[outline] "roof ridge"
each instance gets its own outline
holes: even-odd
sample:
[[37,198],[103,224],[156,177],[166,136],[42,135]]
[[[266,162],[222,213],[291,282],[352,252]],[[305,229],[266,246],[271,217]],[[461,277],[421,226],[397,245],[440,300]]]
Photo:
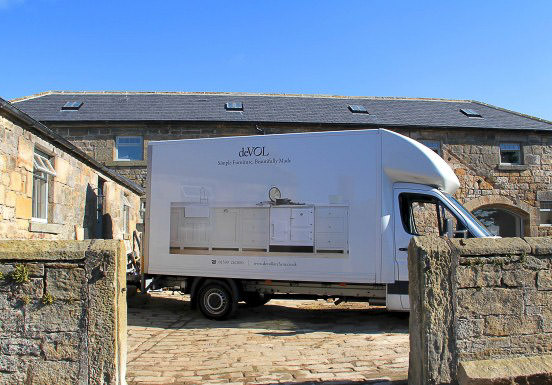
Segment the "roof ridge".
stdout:
[[475,100],[470,100],[469,102],[477,104],[498,110],[504,112],[509,113],[526,118],[552,125],[552,121],[551,121],[541,118],[536,117],[531,115],[525,114],[515,111],[490,104],[482,102]]
[[48,90],[50,91],[46,91],[17,98],[16,98],[9,100],[10,103],[14,103],[22,101],[34,99],[40,97],[58,92],[59,91],[54,91]]
[[78,91],[56,90],[51,90],[38,93],[9,100],[14,103],[37,98],[52,94],[67,95],[157,95],[207,95],[230,96],[255,96],[278,97],[315,98],[342,99],[390,100],[425,101],[450,102],[455,102],[468,103],[472,101],[468,100],[458,99],[436,98],[410,97],[369,96],[352,96],[324,94],[296,94],[274,93],[233,92],[219,92],[201,91],[197,92],[171,91]]

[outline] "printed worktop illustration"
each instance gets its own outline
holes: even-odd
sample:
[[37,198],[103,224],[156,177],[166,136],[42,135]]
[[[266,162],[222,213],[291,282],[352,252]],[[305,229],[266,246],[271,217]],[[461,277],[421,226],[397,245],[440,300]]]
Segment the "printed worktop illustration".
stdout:
[[172,253],[191,254],[210,254],[217,251],[250,251],[272,253],[348,253],[348,206],[336,204],[319,205],[315,204],[295,203],[290,200],[276,197],[273,190],[270,195],[270,201],[247,205],[228,204],[224,205],[209,205],[207,198],[194,202],[172,202],[170,216],[170,247]]

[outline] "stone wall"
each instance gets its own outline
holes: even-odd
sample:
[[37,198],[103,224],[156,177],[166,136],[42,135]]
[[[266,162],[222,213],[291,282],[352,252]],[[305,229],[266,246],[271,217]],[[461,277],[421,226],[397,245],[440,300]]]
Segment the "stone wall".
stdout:
[[[552,179],[552,135],[545,133],[506,130],[448,129],[412,129],[396,128],[395,131],[418,140],[434,140],[440,143],[442,156],[455,171],[461,183],[461,187],[454,196],[471,210],[490,205],[503,207],[520,216],[523,222],[523,236],[552,235],[552,227],[540,226],[539,209],[541,201],[552,201],[552,190],[550,186]],[[48,126],[78,146],[89,155],[145,187],[146,179],[146,167],[147,145],[150,140],[167,140],[236,135],[254,135],[258,132],[255,124],[221,123],[188,123],[168,122],[108,123],[89,124],[76,122],[70,123],[48,122]],[[114,161],[116,135],[136,135],[144,137],[144,161],[120,162]],[[313,125],[287,125],[261,124],[260,126],[267,134],[350,129],[352,127]],[[521,143],[523,164],[518,166],[500,165],[500,153],[499,146],[501,142]]]
[[[522,358],[552,354],[552,238],[450,239],[427,236],[414,238],[409,247],[409,290],[411,307],[410,330],[411,350],[410,355],[409,384],[441,384],[456,383],[460,372],[466,378],[466,368],[471,368],[470,376],[479,377],[477,366],[488,367],[493,360],[510,360],[508,364],[502,361],[503,372],[502,377],[512,380],[507,370],[510,365],[517,366]],[[552,373],[552,367],[534,368],[540,376]],[[483,382],[470,382],[463,378],[464,383],[487,383]]]
[[0,241],[0,356],[0,384],[46,384],[124,384],[126,357],[126,255],[121,241],[93,240],[89,241]]
[[[138,194],[66,152],[63,147],[32,131],[23,123],[0,111],[0,239],[78,239],[80,234],[86,238],[106,238],[123,239],[123,195],[131,202],[129,231],[131,235],[139,216],[139,198]],[[48,183],[48,223],[40,223],[32,220],[33,162],[33,155],[36,148],[52,156],[52,161],[56,174]],[[100,237],[96,228],[97,189],[100,178],[105,180],[104,233]]]
[[[464,130],[460,129],[446,130],[428,129],[424,130],[398,130],[398,132],[418,140],[438,140],[441,144],[442,156],[453,169],[460,180],[461,186],[454,196],[470,210],[490,205],[503,207],[522,217],[524,229],[522,236],[543,236],[552,235],[552,227],[540,226],[539,208],[541,201],[552,201],[552,192],[550,185],[552,178],[552,135],[545,133],[496,130]],[[520,143],[523,161],[521,165],[501,165],[499,143]]]

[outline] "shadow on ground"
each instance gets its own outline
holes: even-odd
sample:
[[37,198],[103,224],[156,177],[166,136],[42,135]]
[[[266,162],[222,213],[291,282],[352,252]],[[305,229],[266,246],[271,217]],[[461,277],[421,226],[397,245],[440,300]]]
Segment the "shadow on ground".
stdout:
[[[155,327],[155,322],[152,326],[152,319],[166,320],[175,316],[189,316],[187,322],[179,322],[167,327],[172,329],[219,328],[241,328],[266,329],[258,333],[267,336],[291,336],[299,334],[315,332],[325,332],[355,334],[369,334],[394,333],[401,333],[408,334],[408,316],[403,313],[388,312],[383,307],[371,307],[364,303],[345,303],[336,306],[324,301],[302,301],[300,308],[288,306],[289,301],[279,300],[274,300],[263,306],[251,308],[241,304],[236,316],[232,319],[224,321],[210,321],[203,318],[198,310],[192,310],[190,306],[189,297],[177,293],[172,296],[159,297],[146,295],[139,295],[129,301],[128,326]],[[149,317],[145,318],[141,316],[144,311],[148,313]]]

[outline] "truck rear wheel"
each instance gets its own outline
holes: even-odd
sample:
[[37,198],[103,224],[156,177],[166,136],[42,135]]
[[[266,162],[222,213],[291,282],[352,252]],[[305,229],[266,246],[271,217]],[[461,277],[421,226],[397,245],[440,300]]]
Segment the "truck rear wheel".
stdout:
[[261,306],[269,302],[271,298],[267,295],[254,292],[249,292],[251,293],[245,293],[244,298],[245,296],[244,300],[247,306],[252,307],[256,307]]
[[201,287],[198,293],[198,304],[201,312],[206,318],[216,320],[222,320],[230,318],[235,312],[237,308],[237,296],[235,295],[227,284],[221,281],[209,281]]

